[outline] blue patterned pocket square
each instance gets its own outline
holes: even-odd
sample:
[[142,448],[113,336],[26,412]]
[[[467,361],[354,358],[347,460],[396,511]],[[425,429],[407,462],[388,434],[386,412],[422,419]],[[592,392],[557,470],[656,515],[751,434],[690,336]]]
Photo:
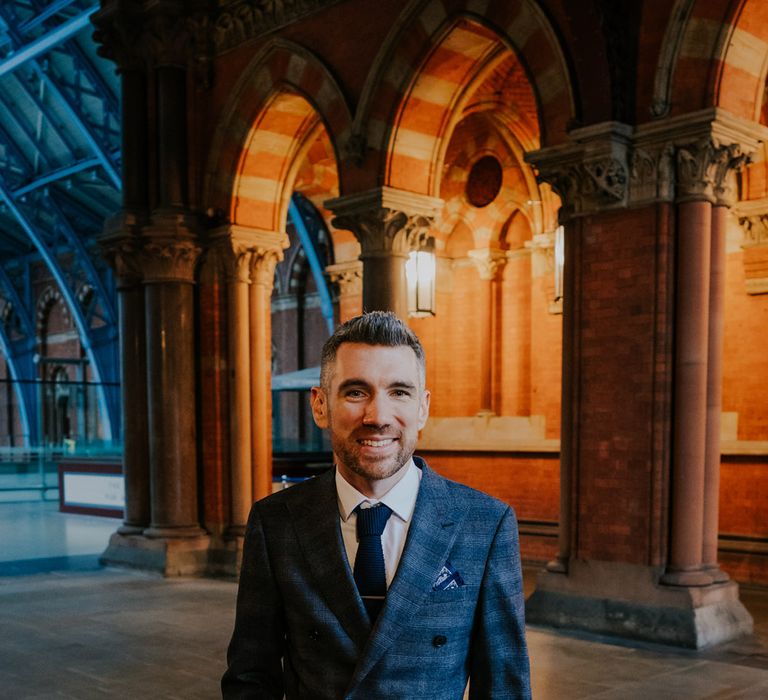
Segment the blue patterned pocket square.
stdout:
[[465,584],[459,572],[454,569],[448,560],[441,569],[432,587],[432,591],[438,591],[454,589],[464,586]]

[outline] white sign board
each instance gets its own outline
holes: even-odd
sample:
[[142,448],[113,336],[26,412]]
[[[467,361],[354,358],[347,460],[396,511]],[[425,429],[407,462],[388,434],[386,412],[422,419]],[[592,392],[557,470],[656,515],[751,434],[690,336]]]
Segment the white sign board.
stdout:
[[64,494],[63,499],[64,505],[117,510],[123,510],[125,506],[124,475],[114,475],[90,473],[64,472],[63,477]]

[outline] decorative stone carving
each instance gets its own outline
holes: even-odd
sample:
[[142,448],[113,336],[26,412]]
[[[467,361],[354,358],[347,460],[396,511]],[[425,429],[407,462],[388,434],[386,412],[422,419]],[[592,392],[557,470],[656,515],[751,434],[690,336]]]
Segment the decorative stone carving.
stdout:
[[335,4],[340,0],[236,0],[222,3],[223,8],[216,14],[212,33],[217,51],[224,51],[275,29],[291,23],[322,8]]
[[[748,294],[768,294],[768,213],[751,213],[739,217],[739,223],[744,231],[743,252],[743,261],[746,290]],[[756,209],[759,202],[753,203],[740,203],[739,207],[745,206],[749,209]],[[768,203],[763,202],[764,207],[768,207]]]
[[739,217],[739,222],[744,232],[744,240],[743,247],[750,247],[760,245],[768,245],[768,213]]
[[583,163],[583,172],[588,176],[585,180],[583,187],[584,193],[594,198],[599,198],[607,200],[623,201],[626,193],[627,181],[627,173],[625,165],[616,158],[607,158],[597,161]]
[[115,273],[118,290],[134,286],[142,280],[141,253],[139,246],[134,238],[126,237],[101,240],[101,246],[102,254]]
[[253,283],[271,289],[273,285],[276,265],[283,259],[283,253],[281,249],[258,247],[250,251],[250,276]]
[[359,260],[355,260],[329,265],[324,269],[331,282],[338,285],[341,296],[361,295],[362,291],[362,264]]
[[528,153],[525,159],[538,169],[539,179],[549,183],[562,200],[560,215],[561,223],[575,216],[582,216],[601,211],[656,202],[704,200],[723,205],[731,205],[736,173],[748,160],[748,153],[768,138],[767,128],[718,109],[707,109],[689,114],[650,122],[634,127],[614,121],[571,130],[570,142]]
[[629,198],[631,204],[639,204],[656,201],[671,201],[674,197],[674,182],[672,157],[675,151],[669,143],[652,149],[637,147],[633,149],[630,159],[630,187]]
[[202,249],[191,239],[179,239],[167,237],[156,237],[143,240],[141,252],[141,260],[144,282],[154,283],[163,282],[194,282],[195,267]]
[[732,187],[729,181],[733,173],[744,165],[747,159],[742,152],[739,144],[720,145],[709,138],[703,138],[694,143],[678,147],[676,155],[677,175],[677,201],[706,200],[716,203],[730,203]]
[[482,280],[498,280],[507,262],[507,256],[506,251],[494,248],[486,248],[484,249],[477,249],[468,251],[468,255],[475,265]]
[[289,246],[288,234],[267,231],[236,225],[225,225],[209,231],[207,236],[209,243],[209,251],[217,256],[223,273],[228,282],[268,284],[271,289],[276,264],[283,259],[283,250]]
[[332,222],[335,227],[352,231],[361,244],[361,257],[392,256],[406,257],[409,252],[426,244],[435,216],[442,206],[442,200],[397,190],[386,187],[380,189],[326,201],[325,206],[336,214]]
[[622,206],[626,203],[628,187],[628,169],[618,158],[609,157],[596,160],[572,164],[562,169],[540,172],[539,180],[549,183],[562,200],[561,219],[566,219],[573,215],[582,215],[601,210]]
[[116,63],[119,71],[130,69],[140,68],[145,65],[145,58],[140,51],[142,28],[140,17],[136,7],[130,4],[114,2],[104,3],[102,8],[92,16],[91,21],[96,27],[93,37],[98,46],[96,53]]

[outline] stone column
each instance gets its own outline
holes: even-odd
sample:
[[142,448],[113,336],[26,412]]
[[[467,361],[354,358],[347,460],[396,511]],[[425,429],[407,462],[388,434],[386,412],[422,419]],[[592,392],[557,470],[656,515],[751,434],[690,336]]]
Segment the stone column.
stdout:
[[360,243],[363,266],[363,307],[364,311],[379,310],[390,310],[403,319],[407,318],[407,296],[405,272],[405,263],[409,254],[427,234],[432,221],[442,206],[442,200],[384,187],[375,190],[343,196],[326,202],[325,206],[335,213],[334,226],[352,231]]
[[[719,430],[720,389],[715,387],[721,380],[722,367],[709,368],[710,353],[722,353],[710,346],[710,340],[719,347],[722,343],[721,317],[723,288],[710,289],[712,249],[720,256],[720,243],[712,240],[714,185],[722,149],[706,139],[677,149],[678,228],[675,339],[675,386],[674,399],[669,562],[662,581],[668,585],[701,586],[713,583],[713,577],[704,570],[704,532],[711,536],[711,525],[705,517],[705,497],[717,498],[717,488],[710,473],[709,489],[705,488],[708,444],[711,460],[718,460],[715,471],[719,473],[719,436],[711,434],[711,430]],[[716,400],[718,415],[710,424],[711,400]],[[716,317],[710,320],[710,307],[714,300]],[[710,504],[708,515],[717,514],[717,506]],[[711,330],[720,337],[710,339]],[[715,522],[715,558],[716,562],[716,526]],[[713,448],[717,450],[717,457],[711,454]]]
[[195,265],[200,251],[192,238],[168,235],[164,227],[163,232],[150,237],[151,229],[145,230],[144,271],[147,351],[149,444],[151,471],[151,526],[144,535],[155,538],[195,537],[203,534],[198,522],[197,457],[195,404],[194,321],[193,286]]
[[712,210],[710,261],[710,294],[708,338],[706,439],[705,451],[702,561],[704,570],[716,582],[727,581],[729,577],[718,566],[718,538],[720,463],[721,459],[720,440],[722,401],[722,384],[724,325],[727,207],[723,204],[717,204]]
[[248,517],[253,500],[252,469],[250,342],[250,325],[249,298],[251,254],[247,244],[228,226],[210,236],[222,259],[227,288],[227,315],[229,423],[230,467],[230,523],[226,533],[231,537],[244,537]]
[[343,323],[353,317],[359,315],[362,311],[362,292],[363,266],[359,260],[354,260],[334,264],[326,267],[325,271],[332,283],[338,285],[339,291],[339,322]]
[[272,493],[272,409],[271,376],[271,299],[276,264],[282,259],[286,241],[284,234],[265,234],[265,239],[260,246],[252,248],[250,271],[251,282],[249,301],[251,397],[252,469],[252,498],[257,500]]
[[498,335],[498,329],[495,322],[497,308],[498,284],[501,273],[507,260],[505,252],[497,249],[488,249],[469,250],[469,255],[476,266],[481,280],[478,297],[479,308],[481,316],[480,349],[478,355],[480,372],[481,396],[479,415],[495,415],[494,391],[498,379],[494,376],[496,368],[494,353]]
[[745,163],[745,157],[739,148],[734,145],[717,150],[714,190],[715,201],[712,210],[710,264],[710,289],[707,374],[707,407],[704,479],[704,513],[702,561],[704,570],[717,583],[728,581],[729,577],[718,565],[719,504],[719,493],[721,454],[720,442],[721,430],[725,296],[726,252],[726,238],[728,210],[735,198],[731,182],[735,171]]
[[128,230],[109,236],[102,241],[116,274],[118,298],[118,312],[120,328],[120,345],[123,454],[123,470],[125,489],[124,524],[116,531],[122,535],[138,535],[150,524],[150,488],[147,410],[146,347],[144,320],[144,303],[139,252],[133,231]]

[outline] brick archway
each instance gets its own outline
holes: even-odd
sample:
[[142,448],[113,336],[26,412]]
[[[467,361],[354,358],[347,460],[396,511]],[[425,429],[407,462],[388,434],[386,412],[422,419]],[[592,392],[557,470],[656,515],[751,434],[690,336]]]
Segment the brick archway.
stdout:
[[675,7],[679,14],[688,9],[687,18],[683,17],[678,29],[668,28],[665,40],[671,46],[662,48],[659,70],[667,73],[668,94],[675,96],[669,107],[672,115],[709,107],[719,107],[736,116],[752,121],[758,121],[768,69],[768,5],[760,0],[742,0],[732,8],[722,0],[696,0],[689,9],[682,0],[678,0]]
[[566,126],[574,115],[575,107],[570,78],[563,54],[551,27],[537,5],[530,0],[508,3],[490,2],[481,20],[471,13],[470,3],[434,0],[422,4],[383,49],[378,61],[381,68],[373,71],[356,118],[356,134],[364,130],[367,147],[378,166],[377,183],[433,196],[439,191],[439,165],[452,130],[474,85],[513,52],[520,60],[535,97],[542,143],[549,145],[566,139]]
[[291,189],[301,157],[324,129],[338,161],[339,145],[349,138],[351,119],[349,109],[338,86],[325,66],[312,54],[301,46],[276,40],[258,54],[243,73],[219,121],[209,158],[205,186],[205,200],[209,207],[225,214],[230,222],[271,231],[284,230]]

